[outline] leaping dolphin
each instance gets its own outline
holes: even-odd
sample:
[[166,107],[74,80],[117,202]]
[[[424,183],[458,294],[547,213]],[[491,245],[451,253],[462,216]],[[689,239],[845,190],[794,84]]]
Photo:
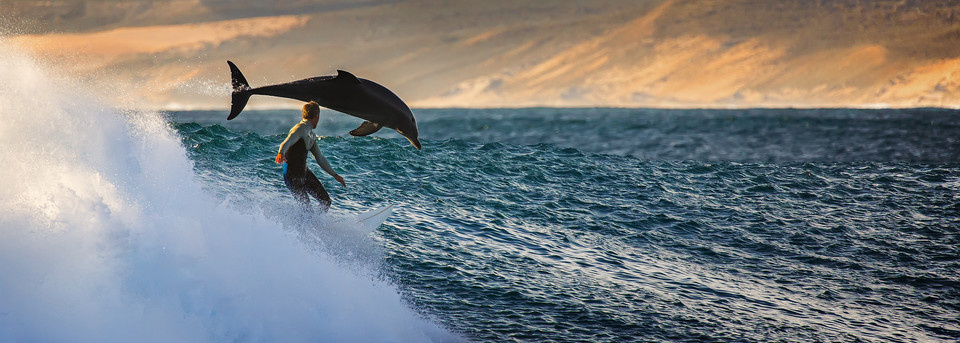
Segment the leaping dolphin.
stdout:
[[227,119],[232,120],[242,111],[251,96],[255,94],[289,98],[305,101],[315,101],[321,106],[366,120],[360,126],[349,133],[355,136],[366,136],[386,127],[393,129],[409,140],[417,149],[421,149],[416,121],[409,107],[396,95],[385,87],[370,80],[359,78],[344,70],[338,70],[337,76],[320,76],[279,84],[255,88],[251,88],[243,75],[233,62],[227,61],[231,71],[232,81],[232,92],[231,111]]

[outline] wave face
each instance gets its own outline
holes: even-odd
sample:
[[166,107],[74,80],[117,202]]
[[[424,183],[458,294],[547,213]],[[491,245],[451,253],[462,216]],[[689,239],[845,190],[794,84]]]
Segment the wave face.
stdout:
[[[319,249],[300,238],[310,227],[293,228],[284,224],[292,214],[253,208],[218,199],[198,184],[198,173],[179,136],[158,113],[117,110],[85,92],[85,85],[60,76],[0,43],[0,99],[0,219],[0,342],[201,342],[442,341],[457,338],[411,309],[391,283],[376,276],[377,266],[366,263],[347,263],[330,249]],[[230,179],[231,173],[225,172],[217,178]]]
[[[416,111],[425,150],[417,151],[388,129],[366,138],[345,136],[360,120],[325,111],[319,130],[322,150],[335,168],[347,177],[348,187],[342,188],[313,166],[334,197],[334,208],[352,212],[390,201],[398,211],[374,234],[383,250],[383,273],[396,283],[411,303],[452,330],[477,341],[756,341],[953,341],[960,338],[960,321],[950,314],[960,311],[960,251],[960,145],[960,117],[948,110],[749,110],[511,109],[489,110],[449,109]],[[215,197],[258,206],[294,206],[271,159],[287,129],[299,119],[296,111],[252,111],[231,122],[224,121],[225,112],[179,112],[169,116],[195,164],[198,181]],[[322,234],[313,239],[319,245],[330,238]]]

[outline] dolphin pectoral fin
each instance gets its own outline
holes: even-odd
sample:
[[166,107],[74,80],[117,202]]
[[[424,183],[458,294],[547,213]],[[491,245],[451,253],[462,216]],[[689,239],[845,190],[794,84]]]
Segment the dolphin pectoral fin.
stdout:
[[337,75],[334,79],[334,81],[346,82],[351,83],[360,84],[360,81],[356,76],[349,72],[342,70],[338,70],[338,74]]
[[364,121],[359,127],[349,132],[352,136],[365,136],[374,133],[378,131],[383,127],[381,124],[375,123],[368,121]]

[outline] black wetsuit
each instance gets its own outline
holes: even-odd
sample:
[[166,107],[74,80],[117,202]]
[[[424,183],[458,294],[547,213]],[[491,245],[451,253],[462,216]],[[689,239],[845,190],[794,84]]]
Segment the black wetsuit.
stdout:
[[309,205],[309,197],[311,196],[316,199],[320,204],[322,211],[329,209],[331,202],[329,195],[319,180],[306,165],[307,155],[306,143],[301,139],[290,147],[285,155],[287,163],[283,176],[286,185],[294,195],[295,198],[305,206]]
[[282,142],[278,152],[288,161],[284,166],[284,182],[293,193],[296,199],[306,206],[311,196],[319,201],[322,212],[326,210],[331,206],[331,199],[321,183],[307,166],[307,156],[308,152],[312,154],[323,171],[336,178],[338,176],[320,150],[316,134],[312,131],[313,127],[306,119],[291,128],[286,139]]

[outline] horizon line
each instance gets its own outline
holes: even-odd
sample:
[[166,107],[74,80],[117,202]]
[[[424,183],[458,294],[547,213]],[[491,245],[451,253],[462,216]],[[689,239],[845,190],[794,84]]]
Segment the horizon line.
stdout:
[[[834,109],[879,110],[900,110],[923,109],[960,110],[960,105],[952,106],[892,106],[885,104],[873,104],[871,105],[845,106],[810,106],[790,105],[776,106],[772,105],[762,106],[743,106],[739,105],[723,106],[614,106],[608,105],[586,106],[556,106],[542,105],[520,106],[488,106],[466,107],[418,106],[411,107],[411,110],[441,110],[458,109],[471,110],[484,109],[493,110],[516,109],[625,109],[678,110],[739,110],[762,109],[775,110],[790,109],[801,110]],[[212,107],[198,106],[192,107],[170,106],[152,108],[141,108],[144,110],[162,112],[186,112],[217,111],[230,112],[230,107]],[[249,108],[244,111],[300,111],[298,106],[263,106],[254,108]],[[322,106],[320,110],[338,112]]]

